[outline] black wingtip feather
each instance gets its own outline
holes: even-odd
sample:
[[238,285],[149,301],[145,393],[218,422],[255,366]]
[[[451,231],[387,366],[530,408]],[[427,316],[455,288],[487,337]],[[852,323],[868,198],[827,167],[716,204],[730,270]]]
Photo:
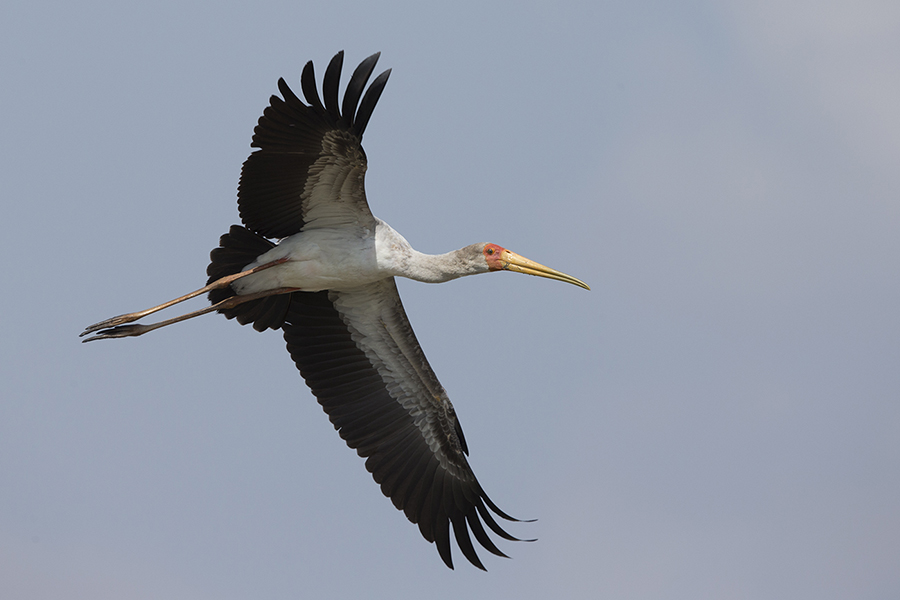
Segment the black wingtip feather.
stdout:
[[505,558],[510,558],[506,554],[499,550],[499,549],[490,538],[487,534],[477,515],[471,514],[466,516],[469,527],[479,543],[490,552],[495,555]]
[[[302,105],[302,102],[294,93],[283,78],[279,78],[277,85],[283,97],[285,102],[291,102]],[[278,97],[273,96],[270,102],[274,104],[274,100]],[[311,67],[312,63],[307,64]],[[315,100],[318,100],[317,96]]]
[[440,556],[444,562],[451,570],[454,569],[451,552],[450,543],[450,533],[449,535],[450,521],[448,516],[441,511],[436,516],[436,526],[434,530],[434,540]]
[[304,96],[309,104],[315,109],[320,112],[326,112],[318,94],[313,63],[309,60],[304,67],[301,77],[301,88]]
[[473,545],[466,526],[466,519],[464,514],[460,512],[456,512],[451,518],[455,538],[460,549],[465,557],[475,566],[481,570],[487,571],[477,554]]
[[524,520],[518,519],[509,515],[497,507],[484,492],[482,489],[481,493],[484,500],[487,506],[493,511],[501,517],[506,520],[513,522],[532,522],[535,520]]
[[335,119],[340,120],[340,111],[338,97],[340,76],[342,68],[344,53],[342,49],[331,59],[325,73],[323,81],[323,97],[326,109]]
[[359,107],[351,131],[361,139],[377,103],[382,93],[390,75],[392,69],[387,69],[376,78],[369,87],[365,94]]
[[361,62],[354,71],[345,91],[342,107],[343,115],[339,123],[343,128],[349,128],[352,123],[357,109],[357,105],[367,82],[380,56],[380,52],[377,52]]
[[511,541],[524,541],[513,536],[504,530],[496,521],[491,514],[483,504],[479,503],[476,507],[483,520],[493,532],[502,538]]

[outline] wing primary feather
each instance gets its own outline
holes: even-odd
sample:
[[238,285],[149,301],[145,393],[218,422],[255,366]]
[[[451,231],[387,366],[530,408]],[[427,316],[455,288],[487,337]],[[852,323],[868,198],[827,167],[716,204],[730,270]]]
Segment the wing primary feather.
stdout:
[[483,526],[474,511],[471,514],[467,515],[467,522],[477,541],[486,549],[493,554],[505,558],[510,558],[506,554],[499,550],[487,534]]
[[455,537],[458,545],[463,554],[473,565],[482,570],[487,571],[478,556],[473,545],[466,526],[466,519],[463,513],[458,511],[454,511],[451,520]]
[[380,56],[380,51],[367,58],[359,64],[353,73],[344,94],[342,109],[343,115],[340,121],[340,126],[350,129],[361,96],[368,80]]
[[435,516],[434,541],[441,557],[444,562],[451,570],[454,569],[451,553],[450,544],[450,537],[449,532],[450,522],[448,516],[443,511],[439,511]]
[[339,121],[341,117],[338,98],[339,90],[339,84],[342,67],[344,52],[340,51],[331,59],[325,73],[323,80],[323,97],[326,109],[335,120]]
[[308,103],[318,112],[324,113],[325,109],[320,99],[318,94],[313,63],[312,61],[308,61],[304,67],[301,77],[301,89]]
[[[283,78],[279,78],[277,85],[286,103],[291,104],[294,108],[301,106],[306,110],[306,106],[294,93]],[[274,105],[276,100],[281,100],[276,97],[278,96],[273,96],[269,103]],[[313,63],[309,63],[310,67]]]
[[[491,514],[483,504],[479,502],[476,506],[480,515],[484,521],[493,532],[504,539],[511,541],[535,541],[533,540],[523,540],[515,537],[506,532],[496,521]],[[483,499],[487,499],[485,495]]]
[[358,110],[350,131],[361,139],[373,112],[375,106],[382,93],[390,75],[392,69],[387,69],[375,79],[366,91]]
[[497,507],[484,492],[483,489],[480,489],[480,493],[486,504],[486,505],[498,515],[504,519],[513,522],[534,522],[534,520],[523,520],[515,518],[509,515]]

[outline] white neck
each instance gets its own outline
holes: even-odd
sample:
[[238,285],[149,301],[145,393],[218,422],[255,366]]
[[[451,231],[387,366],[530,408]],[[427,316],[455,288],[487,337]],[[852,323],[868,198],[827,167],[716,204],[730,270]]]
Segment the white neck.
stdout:
[[379,268],[393,276],[400,276],[427,283],[440,283],[468,275],[488,272],[488,266],[482,254],[484,244],[474,244],[445,254],[435,255],[426,254],[416,251],[402,236],[381,220],[378,220],[376,238],[377,257]]
[[415,280],[428,283],[439,283],[452,280],[461,277],[489,271],[487,265],[481,255],[480,245],[474,245],[478,248],[470,246],[444,254],[436,255],[425,254],[412,249],[405,267],[400,275]]

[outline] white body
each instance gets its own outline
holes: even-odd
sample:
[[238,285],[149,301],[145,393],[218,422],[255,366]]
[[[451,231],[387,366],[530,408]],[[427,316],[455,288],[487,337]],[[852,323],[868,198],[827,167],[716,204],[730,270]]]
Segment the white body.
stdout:
[[244,271],[287,257],[289,261],[238,280],[231,285],[240,296],[278,288],[295,288],[311,292],[324,290],[345,291],[393,276],[401,276],[429,283],[438,283],[466,275],[488,271],[487,265],[480,257],[480,244],[442,255],[427,255],[414,250],[405,238],[383,221],[375,217],[375,232],[368,228],[327,227],[305,229],[299,233],[281,240],[278,245],[245,267]]

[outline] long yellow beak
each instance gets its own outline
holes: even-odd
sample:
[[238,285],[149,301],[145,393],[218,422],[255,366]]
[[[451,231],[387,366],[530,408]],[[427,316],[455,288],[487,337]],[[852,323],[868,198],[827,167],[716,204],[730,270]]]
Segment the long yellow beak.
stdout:
[[540,264],[508,250],[505,249],[501,252],[499,261],[502,269],[515,272],[548,278],[565,282],[590,290],[589,286],[581,280],[569,275]]

